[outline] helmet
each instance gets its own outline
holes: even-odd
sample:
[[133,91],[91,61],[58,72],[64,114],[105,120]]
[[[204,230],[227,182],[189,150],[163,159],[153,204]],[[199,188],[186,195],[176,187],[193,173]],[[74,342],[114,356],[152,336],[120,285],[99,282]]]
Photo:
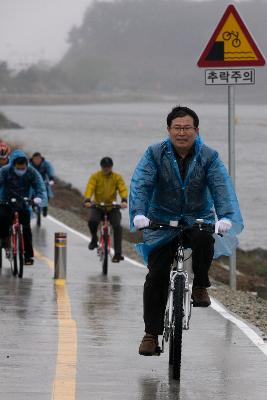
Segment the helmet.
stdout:
[[102,158],[100,162],[100,166],[104,168],[107,167],[112,167],[113,165],[113,160],[109,157],[106,157]]
[[0,142],[0,158],[3,159],[7,159],[9,155],[10,151],[10,149],[8,145],[4,142]]

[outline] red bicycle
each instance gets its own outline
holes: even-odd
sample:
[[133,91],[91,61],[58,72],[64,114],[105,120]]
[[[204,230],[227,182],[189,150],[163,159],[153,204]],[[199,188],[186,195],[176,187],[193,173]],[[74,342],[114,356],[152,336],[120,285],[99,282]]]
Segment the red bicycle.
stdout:
[[[16,208],[16,204],[17,200],[14,198],[6,202],[1,202],[1,205],[12,209],[13,213],[13,222],[10,229],[8,238],[4,241],[4,245],[2,240],[0,259],[1,257],[0,264],[2,267],[2,247],[6,248],[6,255],[10,263],[12,275],[21,278],[23,277],[24,263],[24,248],[23,229],[22,225],[19,220],[19,213]],[[27,198],[22,199],[26,205],[31,205],[32,201]]]
[[94,203],[92,207],[100,209],[103,213],[103,217],[100,226],[100,234],[99,245],[97,251],[102,267],[102,271],[103,275],[107,275],[108,271],[108,259],[110,254],[111,242],[111,226],[108,217],[108,212],[112,209],[119,209],[122,207],[118,204],[114,203],[110,204],[100,203],[98,204]]

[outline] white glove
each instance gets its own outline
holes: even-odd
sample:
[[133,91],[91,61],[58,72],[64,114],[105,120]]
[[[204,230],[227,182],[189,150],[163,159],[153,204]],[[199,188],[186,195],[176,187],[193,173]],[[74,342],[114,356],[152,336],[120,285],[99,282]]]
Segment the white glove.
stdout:
[[227,219],[222,219],[218,221],[217,221],[215,225],[215,233],[220,233],[222,234],[227,232],[231,229],[232,225],[231,221]]
[[33,199],[34,204],[39,205],[42,203],[42,199],[38,197],[37,197]]
[[150,220],[146,217],[143,215],[136,215],[133,220],[133,222],[134,226],[138,229],[144,228],[149,226]]
[[50,186],[53,186],[54,184],[54,180],[50,180],[49,183]]

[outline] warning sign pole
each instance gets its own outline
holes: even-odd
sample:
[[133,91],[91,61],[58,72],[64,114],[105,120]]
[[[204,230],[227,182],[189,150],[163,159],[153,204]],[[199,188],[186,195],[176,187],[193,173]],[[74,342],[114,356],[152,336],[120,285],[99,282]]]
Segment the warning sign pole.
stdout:
[[[232,179],[235,188],[235,85],[228,85],[228,147],[229,147],[228,152],[229,161],[228,159],[229,173]],[[236,252],[235,250],[230,258],[230,289],[236,289]]]
[[[228,85],[228,141],[229,173],[232,179],[235,188],[235,86],[242,84],[255,84],[255,70],[246,67],[257,67],[265,65],[265,59],[234,5],[229,5],[226,10],[198,61],[197,65],[202,68],[209,68],[205,73],[205,83],[208,85]],[[231,288],[236,290],[236,251],[230,258],[230,270],[229,279]]]

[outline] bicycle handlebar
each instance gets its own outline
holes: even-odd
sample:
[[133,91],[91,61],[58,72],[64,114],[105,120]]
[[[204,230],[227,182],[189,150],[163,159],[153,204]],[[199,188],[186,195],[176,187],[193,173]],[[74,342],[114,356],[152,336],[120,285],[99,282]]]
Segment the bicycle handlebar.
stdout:
[[197,228],[206,232],[213,234],[215,231],[215,226],[214,224],[210,224],[204,223],[205,222],[201,219],[196,219],[196,222],[192,225],[187,225],[179,224],[179,221],[170,221],[169,223],[163,222],[150,221],[149,226],[138,230],[142,230],[146,229],[155,230],[167,228],[175,229],[180,231],[184,231],[189,230],[193,228]]
[[92,203],[92,204],[91,208],[92,207],[98,208],[104,210],[111,207],[112,208],[116,209],[120,209],[121,207],[121,205],[117,203]]
[[17,203],[22,202],[27,205],[31,205],[29,206],[35,205],[34,201],[32,199],[25,197],[23,198],[20,199],[22,200],[18,200],[15,198],[11,198],[8,200],[4,201],[0,201],[0,205],[16,206],[14,205]]

